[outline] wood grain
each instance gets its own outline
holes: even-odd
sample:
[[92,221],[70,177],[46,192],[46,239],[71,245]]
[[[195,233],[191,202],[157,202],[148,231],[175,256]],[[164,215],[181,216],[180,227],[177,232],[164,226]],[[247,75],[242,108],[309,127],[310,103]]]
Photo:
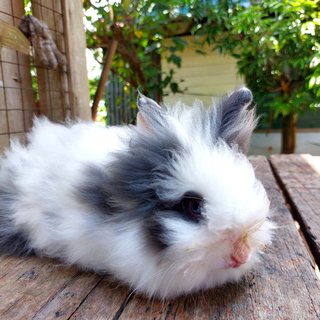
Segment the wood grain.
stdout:
[[13,257],[2,257],[0,261],[0,319],[59,319],[61,315],[65,319],[69,317],[98,282],[100,278],[96,275],[92,274],[80,273],[76,268],[66,267],[62,265],[57,261],[49,259],[42,259],[34,257],[25,259]]
[[62,271],[61,267],[57,267],[53,262],[46,259],[31,258],[23,261],[24,262],[16,266],[12,265],[12,272],[10,272],[1,279],[0,298],[1,298],[0,317],[2,319],[28,319],[32,317],[42,305],[46,303],[61,287],[65,285],[69,278],[74,276],[77,271],[71,268]]
[[72,107],[74,117],[85,120],[91,120],[91,114],[89,102],[89,85],[87,73],[85,52],[86,48],[86,42],[83,21],[83,11],[82,0],[76,0],[70,1],[64,0],[62,4],[66,42],[66,51],[68,62],[68,74],[69,88],[71,100],[70,102]]
[[118,318],[118,314],[122,313],[122,309],[130,298],[130,294],[128,289],[126,286],[120,285],[118,281],[115,281],[108,277],[105,277],[91,293],[69,320],[85,320],[89,319],[102,320],[106,319],[110,320]]
[[270,157],[270,160],[276,174],[282,185],[289,202],[293,209],[296,218],[300,224],[303,232],[318,265],[320,265],[320,157],[313,157],[310,155],[275,155]]
[[101,277],[95,274],[91,273],[78,273],[67,282],[46,304],[42,306],[32,319],[36,320],[47,319],[68,319],[75,311],[95,286],[101,281]]

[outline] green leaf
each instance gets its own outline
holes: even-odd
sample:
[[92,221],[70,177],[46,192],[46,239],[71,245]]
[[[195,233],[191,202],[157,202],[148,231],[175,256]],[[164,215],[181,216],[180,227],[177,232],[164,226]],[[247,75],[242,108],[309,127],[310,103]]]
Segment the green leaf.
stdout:
[[173,37],[172,40],[175,45],[175,47],[176,47],[178,51],[183,51],[183,50],[188,43],[186,43],[188,42],[179,37]]
[[171,82],[170,84],[170,88],[173,93],[177,93],[179,91],[179,87],[177,83],[175,82]]
[[182,61],[181,57],[180,57],[175,54],[171,54],[168,59],[168,61],[173,63],[180,68],[181,66],[181,61]]

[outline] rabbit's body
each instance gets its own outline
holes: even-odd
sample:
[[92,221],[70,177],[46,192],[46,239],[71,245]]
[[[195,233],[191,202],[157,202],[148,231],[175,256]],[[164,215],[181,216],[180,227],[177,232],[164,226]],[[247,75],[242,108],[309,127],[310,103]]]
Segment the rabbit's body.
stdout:
[[99,272],[109,272],[139,291],[164,298],[196,291],[239,279],[257,259],[260,248],[269,242],[271,223],[266,220],[269,210],[269,202],[263,187],[256,179],[251,165],[241,151],[246,149],[254,124],[253,113],[245,109],[252,99],[247,90],[243,89],[232,95],[214,109],[207,110],[200,106],[190,109],[180,106],[168,110],[161,108],[148,98],[139,96],[140,113],[137,127],[132,126],[100,128],[92,124],[81,123],[65,126],[51,123],[45,119],[37,119],[26,148],[15,143],[1,163],[0,180],[0,253],[25,255],[30,253],[59,258],[68,263]]

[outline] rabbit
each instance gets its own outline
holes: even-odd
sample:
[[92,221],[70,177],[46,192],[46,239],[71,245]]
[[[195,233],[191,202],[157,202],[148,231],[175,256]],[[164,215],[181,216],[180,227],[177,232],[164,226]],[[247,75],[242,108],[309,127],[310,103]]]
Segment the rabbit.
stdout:
[[0,179],[0,254],[24,256],[33,255],[57,258],[66,263],[75,265],[84,270],[110,274],[143,295],[163,299],[181,296],[237,281],[258,261],[264,247],[271,244],[274,226],[269,216],[270,206],[266,192],[262,184],[255,176],[254,170],[246,156],[252,132],[256,124],[255,112],[250,106],[253,98],[250,89],[241,88],[216,101],[208,108],[198,101],[192,108],[179,103],[171,107],[162,106],[139,92],[137,102],[139,110],[136,125],[100,127],[92,123],[78,122],[62,124],[53,123],[43,117],[34,119],[34,127],[28,135],[26,146],[14,141],[1,160]]

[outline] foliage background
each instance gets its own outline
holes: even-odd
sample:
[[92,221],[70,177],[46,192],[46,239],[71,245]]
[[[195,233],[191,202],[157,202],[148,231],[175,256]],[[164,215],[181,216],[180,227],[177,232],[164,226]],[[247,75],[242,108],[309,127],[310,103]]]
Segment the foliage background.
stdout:
[[[180,68],[183,63],[180,55],[186,44],[178,36],[192,33],[198,46],[197,53],[202,54],[201,47],[205,41],[214,50],[231,55],[238,60],[238,70],[245,78],[247,84],[254,94],[260,112],[264,117],[264,126],[271,125],[284,128],[282,120],[290,115],[301,115],[307,110],[314,110],[314,114],[309,116],[309,126],[319,126],[320,82],[320,4],[318,0],[310,1],[294,0],[276,1],[272,0],[260,1],[186,1],[169,0],[165,2],[161,1],[131,1],[125,0],[111,4],[107,1],[100,0],[85,0],[84,4],[87,29],[87,46],[92,49],[97,60],[102,62],[111,40],[115,37],[120,43],[112,65],[112,70],[125,84],[137,89],[160,101],[165,88],[169,88],[173,93],[181,91],[181,84],[174,79],[175,68]],[[175,66],[165,75],[161,69],[160,58],[164,51],[169,52],[167,60]],[[166,37],[172,37],[174,41],[170,47],[165,47],[162,40]],[[98,80],[94,79],[92,86]]]

